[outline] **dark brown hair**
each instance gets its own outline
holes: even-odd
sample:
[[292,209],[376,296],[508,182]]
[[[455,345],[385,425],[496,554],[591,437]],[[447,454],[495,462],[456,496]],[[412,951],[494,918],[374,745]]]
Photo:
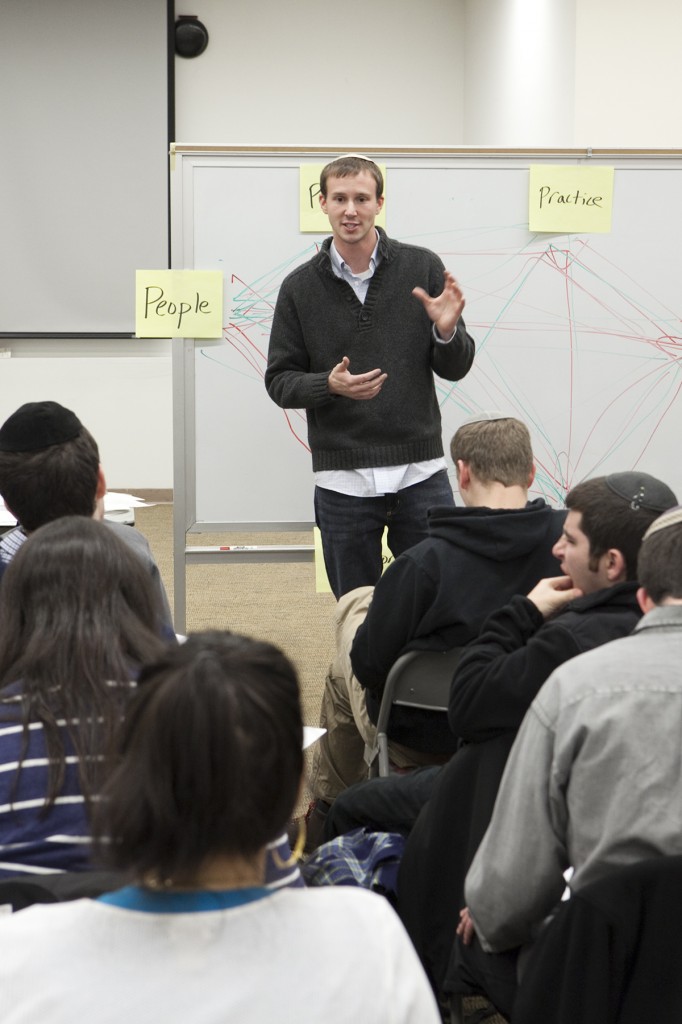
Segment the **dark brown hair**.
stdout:
[[27,751],[29,723],[42,722],[50,765],[46,808],[52,805],[63,783],[65,771],[64,737],[57,721],[63,719],[78,759],[81,784],[86,799],[97,792],[107,768],[107,760],[128,692],[128,685],[142,662],[163,652],[165,645],[158,635],[158,595],[144,564],[105,524],[83,517],[66,517],[39,528],[25,542],[5,570],[0,587],[0,688],[18,689],[24,733],[22,758]]
[[636,580],[637,560],[643,536],[650,524],[659,516],[661,512],[632,506],[632,501],[617,494],[606,484],[606,478],[602,476],[584,481],[572,488],[566,498],[566,508],[581,514],[581,529],[588,539],[590,548],[590,570],[596,570],[599,558],[611,548],[617,549],[624,556],[627,580]]
[[75,515],[90,517],[94,514],[100,461],[97,444],[87,429],[83,427],[77,437],[72,440],[36,451],[22,452],[0,452],[0,493],[24,530],[30,532],[48,522],[61,517]]
[[216,631],[196,634],[156,662],[145,667],[122,730],[121,759],[97,807],[94,832],[99,853],[108,864],[141,879],[149,875],[178,882],[192,881],[201,865],[213,854],[251,857],[281,832],[295,805],[303,768],[302,723],[297,675],[289,659],[275,646],[234,634]]

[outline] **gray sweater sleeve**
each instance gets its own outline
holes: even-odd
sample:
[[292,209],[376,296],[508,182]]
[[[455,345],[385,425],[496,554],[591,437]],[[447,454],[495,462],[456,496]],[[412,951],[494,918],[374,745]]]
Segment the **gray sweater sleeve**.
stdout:
[[328,387],[328,377],[333,367],[323,372],[311,372],[309,355],[304,341],[303,332],[294,301],[285,281],[280,290],[275,309],[269,347],[268,364],[265,375],[265,384],[269,397],[281,408],[312,408],[335,400]]

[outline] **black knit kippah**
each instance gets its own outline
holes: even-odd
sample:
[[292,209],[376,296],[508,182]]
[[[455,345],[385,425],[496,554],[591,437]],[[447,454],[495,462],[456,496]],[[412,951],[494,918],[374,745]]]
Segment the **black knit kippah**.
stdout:
[[74,413],[54,401],[26,403],[22,406],[6,420],[0,429],[0,451],[9,452],[24,452],[35,451],[64,443],[75,438],[82,429],[82,424]]
[[658,479],[644,472],[631,471],[611,474],[605,477],[605,484],[618,496],[628,501],[633,509],[644,509],[657,512],[663,512],[677,504],[677,498],[670,488]]

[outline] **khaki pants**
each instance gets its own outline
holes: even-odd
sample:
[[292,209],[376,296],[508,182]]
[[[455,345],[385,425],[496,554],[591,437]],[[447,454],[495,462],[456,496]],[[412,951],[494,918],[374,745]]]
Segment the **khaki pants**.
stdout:
[[[365,617],[375,588],[366,586],[358,588],[342,596],[337,605],[335,616],[336,654],[325,683],[319,724],[327,730],[315,747],[310,784],[313,797],[330,803],[348,786],[367,778],[368,771],[364,756],[365,744],[374,745],[376,729],[370,720],[366,709],[365,692],[353,673],[350,658],[350,653],[355,634]],[[389,755],[394,766],[411,768],[424,763],[420,755],[401,746],[389,743]]]

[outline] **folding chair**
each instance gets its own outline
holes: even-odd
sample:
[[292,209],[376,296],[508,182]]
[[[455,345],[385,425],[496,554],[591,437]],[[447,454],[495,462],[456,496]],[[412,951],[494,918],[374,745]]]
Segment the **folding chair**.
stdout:
[[369,776],[389,776],[388,739],[387,731],[392,705],[397,704],[403,706],[443,712],[447,711],[451,680],[463,648],[454,648],[444,652],[420,651],[409,651],[399,657],[393,665],[386,680],[377,721],[377,730],[374,746],[366,746],[365,759],[369,767]]

